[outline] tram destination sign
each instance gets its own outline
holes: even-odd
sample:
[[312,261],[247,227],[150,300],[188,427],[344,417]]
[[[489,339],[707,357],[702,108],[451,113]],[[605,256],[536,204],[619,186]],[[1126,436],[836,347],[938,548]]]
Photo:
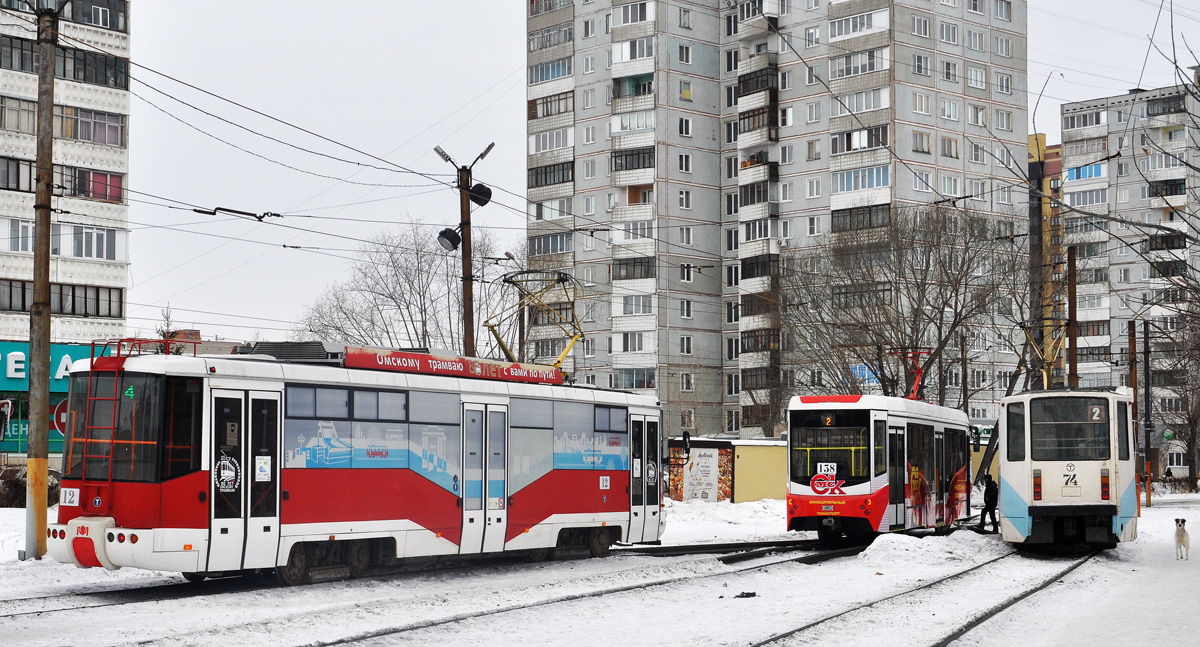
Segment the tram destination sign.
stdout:
[[422,374],[485,379],[514,382],[561,385],[563,381],[562,371],[556,367],[471,358],[442,356],[389,350],[354,347],[346,347],[343,361],[344,367]]

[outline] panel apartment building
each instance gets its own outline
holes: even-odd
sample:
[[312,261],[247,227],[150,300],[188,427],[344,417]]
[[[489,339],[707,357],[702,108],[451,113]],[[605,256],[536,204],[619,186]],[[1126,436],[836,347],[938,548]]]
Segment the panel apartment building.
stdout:
[[[1063,211],[1064,245],[1077,248],[1077,316],[1080,330],[1078,362],[1081,386],[1122,386],[1128,383],[1128,329],[1135,322],[1140,360],[1144,320],[1152,324],[1152,347],[1161,353],[1155,353],[1153,417],[1158,423],[1179,413],[1179,400],[1169,391],[1174,377],[1164,370],[1163,359],[1171,357],[1169,337],[1175,331],[1186,292],[1177,286],[1178,277],[1195,275],[1188,270],[1197,249],[1189,240],[1185,214],[1195,213],[1200,174],[1184,162],[1195,155],[1196,125],[1191,115],[1200,114],[1194,86],[1171,86],[1062,105],[1062,203],[1086,213]],[[1151,447],[1158,447],[1164,438],[1156,433]]]
[[[124,0],[71,0],[63,8],[56,62],[54,121],[54,192],[51,237],[51,376],[57,375],[65,357],[88,357],[88,347],[69,345],[125,335],[124,296],[128,281],[127,241],[128,217],[124,194],[128,164],[129,66],[128,3]],[[28,399],[27,365],[32,294],[37,91],[36,18],[24,1],[0,0],[0,131],[0,215],[7,240],[0,248],[0,352],[4,368],[0,376],[0,399],[12,402],[13,414],[0,451],[18,451]],[[52,403],[65,396],[66,379],[51,379]]]
[[[776,435],[779,404],[796,391],[812,388],[778,360],[785,341],[777,308],[783,256],[820,252],[838,232],[886,224],[891,207],[958,198],[958,204],[993,217],[1025,220],[1027,197],[1018,180],[1026,159],[1026,6],[1023,0],[728,0],[616,2],[605,0],[530,0],[528,18],[529,247],[531,266],[571,270],[589,294],[581,316],[587,337],[567,367],[583,382],[655,393],[665,405],[668,433]],[[557,329],[534,320],[529,337],[539,358],[553,357],[565,343]]]

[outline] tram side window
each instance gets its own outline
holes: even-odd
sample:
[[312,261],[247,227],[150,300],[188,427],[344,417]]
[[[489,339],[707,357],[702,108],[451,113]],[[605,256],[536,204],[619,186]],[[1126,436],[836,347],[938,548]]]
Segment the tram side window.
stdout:
[[1006,425],[1007,460],[1013,462],[1025,460],[1025,408],[1023,403],[1013,403],[1008,406]]
[[627,420],[627,409],[622,408],[595,406],[595,430],[600,431],[624,433],[628,433]]
[[885,473],[887,469],[886,456],[886,428],[884,420],[874,420],[874,453],[875,459],[874,476],[879,476]]
[[287,402],[286,413],[287,417],[312,418],[316,416],[316,396],[314,388],[300,387],[287,387]]
[[1128,460],[1130,456],[1129,421],[1128,405],[1124,402],[1118,402],[1118,450],[1119,460]]
[[553,469],[554,439],[553,401],[512,398],[510,402],[510,426],[508,448],[509,492],[515,494]]
[[349,419],[349,408],[348,391],[343,389],[316,388],[316,417],[323,419]]
[[164,430],[162,476],[163,481],[198,471],[201,467],[200,456],[202,432],[202,380],[195,378],[172,378],[167,378],[166,389],[166,429]]

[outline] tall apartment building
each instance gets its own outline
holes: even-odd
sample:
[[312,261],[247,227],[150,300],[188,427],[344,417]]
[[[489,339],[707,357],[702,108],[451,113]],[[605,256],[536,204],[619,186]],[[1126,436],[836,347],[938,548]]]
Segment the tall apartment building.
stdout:
[[[950,201],[990,217],[1024,221],[1027,199],[1020,180],[1026,157],[1026,6],[1023,0],[709,0],[686,1],[531,0],[529,7],[529,236],[531,266],[571,269],[590,295],[583,316],[586,339],[569,367],[581,381],[620,388],[653,389],[667,409],[667,432],[776,434],[779,405],[799,388],[779,357],[787,337],[780,328],[781,257],[820,252],[840,232],[885,225],[892,207]],[[554,356],[562,347],[558,329],[533,321],[530,336],[539,357]]]
[[[1063,147],[1062,202],[1093,216],[1063,211],[1064,245],[1077,248],[1077,315],[1080,331],[1078,362],[1081,386],[1124,386],[1128,379],[1128,331],[1131,323],[1137,324],[1139,360],[1143,341],[1143,321],[1152,324],[1152,346],[1165,352],[1155,354],[1153,386],[1166,388],[1155,393],[1154,418],[1178,411],[1178,400],[1169,391],[1175,379],[1164,371],[1160,357],[1169,357],[1169,336],[1174,331],[1186,292],[1178,287],[1177,277],[1190,276],[1188,267],[1197,250],[1186,234],[1189,228],[1182,214],[1195,212],[1200,175],[1184,162],[1195,153],[1196,124],[1191,116],[1200,113],[1198,102],[1184,85],[1147,90],[1137,89],[1122,95],[1061,105]],[[1153,448],[1163,441],[1161,435],[1155,435]]]
[[[1034,335],[1041,348],[1038,363],[1034,368],[1039,370],[1044,366],[1050,371],[1049,380],[1050,385],[1063,383],[1062,340],[1065,334],[1066,317],[1065,294],[1062,289],[1065,254],[1063,246],[1063,227],[1060,206],[1062,198],[1062,144],[1047,145],[1045,134],[1037,133],[1029,135],[1029,181],[1039,192],[1030,194],[1030,208],[1029,245],[1031,286],[1036,285],[1036,292],[1030,300],[1037,305],[1031,309],[1031,322],[1040,322]],[[1045,385],[1044,377],[1035,372],[1033,384],[1038,388]]]
[[[51,376],[60,376],[65,357],[88,357],[88,347],[69,345],[125,335],[124,296],[128,281],[126,179],[128,169],[127,130],[130,107],[128,87],[129,65],[128,3],[124,0],[72,0],[63,7],[56,63],[54,122],[54,192],[51,234]],[[0,451],[21,451],[28,397],[27,364],[32,294],[37,90],[36,17],[21,0],[0,0],[0,155],[0,209],[8,234],[6,244],[0,245],[0,348],[5,368],[0,388],[0,400],[11,401],[13,414],[1,440]],[[65,396],[66,379],[51,379],[51,404]],[[50,451],[58,451],[53,437]]]

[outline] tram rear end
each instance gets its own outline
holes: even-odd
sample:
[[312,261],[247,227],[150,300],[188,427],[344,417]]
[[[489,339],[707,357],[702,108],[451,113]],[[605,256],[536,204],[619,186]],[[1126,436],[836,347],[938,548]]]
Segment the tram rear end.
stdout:
[[999,507],[1003,540],[1020,545],[1046,544],[1109,547],[1136,538],[1137,493],[1134,438],[1131,432],[1131,396],[1103,391],[1072,390],[1021,394],[1003,399],[1000,421],[1000,486]]

